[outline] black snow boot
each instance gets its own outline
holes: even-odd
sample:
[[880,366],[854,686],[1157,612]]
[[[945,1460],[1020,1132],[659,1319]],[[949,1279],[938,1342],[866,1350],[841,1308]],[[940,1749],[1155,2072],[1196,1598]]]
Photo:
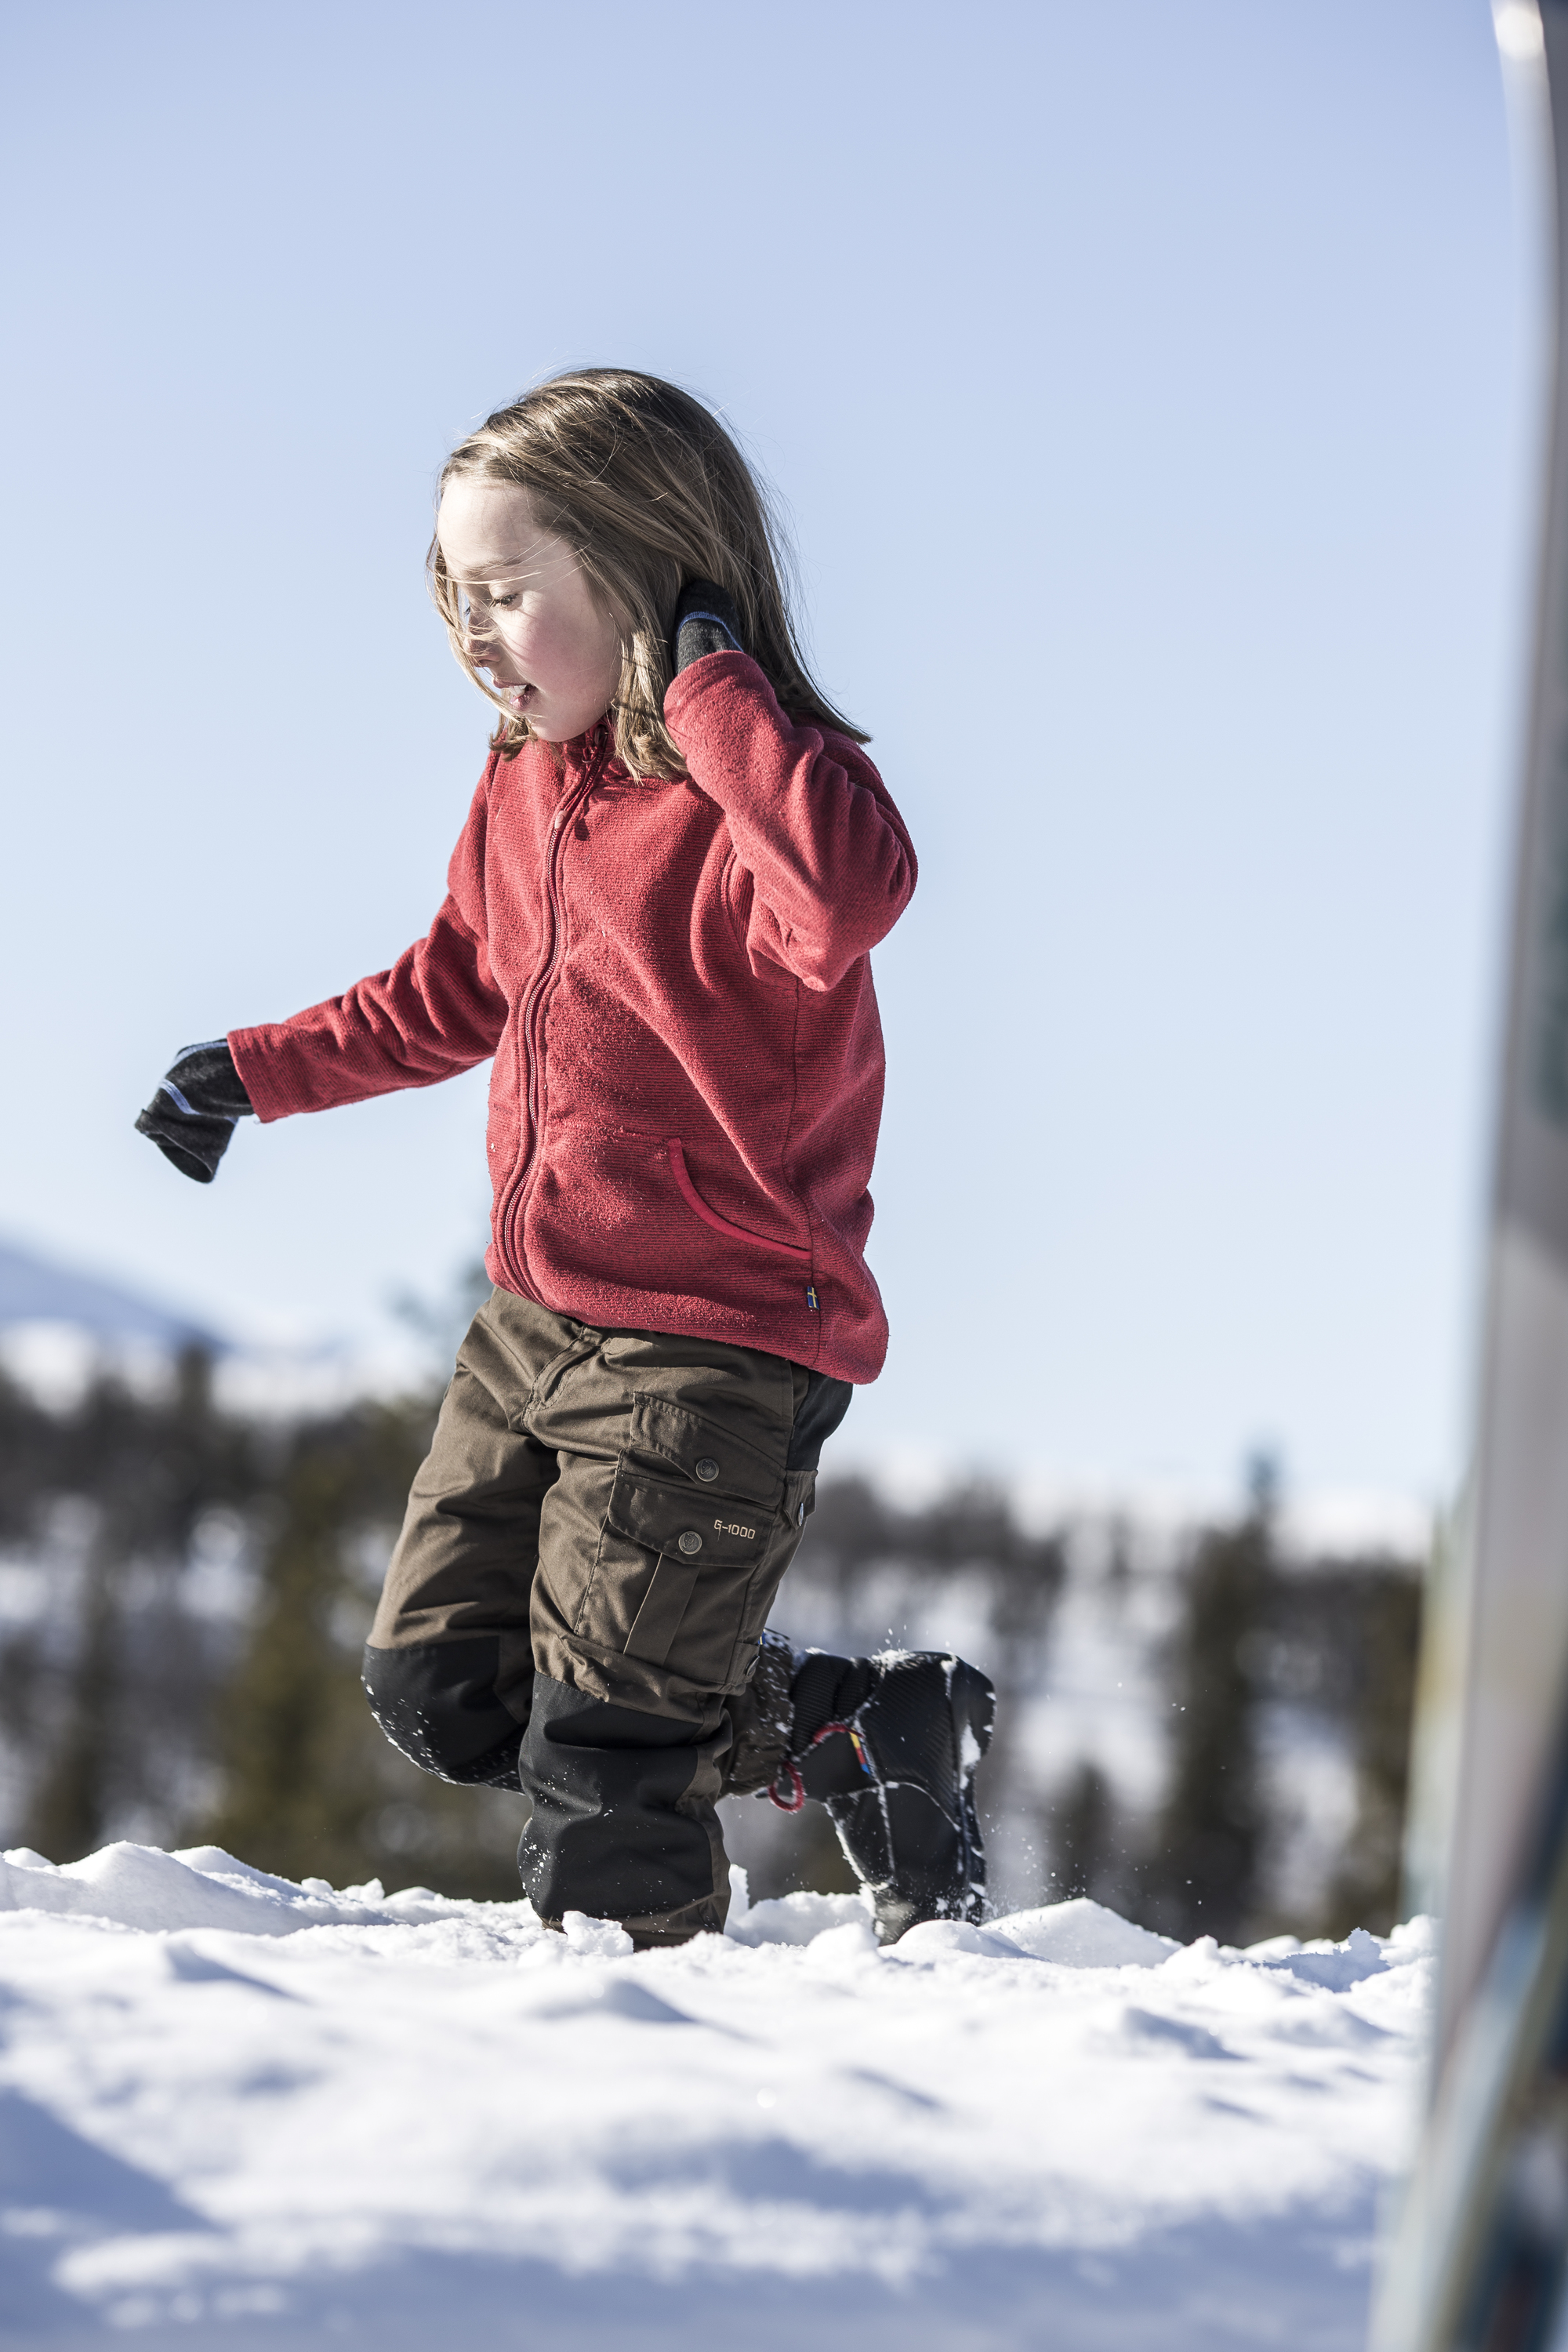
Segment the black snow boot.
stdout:
[[793,1664],[789,1750],[766,1792],[783,1811],[795,1811],[808,1796],[825,1803],[846,1855],[874,1898],[879,1941],[889,1945],[918,1922],[933,1919],[979,1920],[984,1914],[984,1857],[973,1795],[973,1774],[990,1742],[994,1715],[994,1687],[984,1674],[952,1654],[893,1652],[855,1660],[807,1650]]

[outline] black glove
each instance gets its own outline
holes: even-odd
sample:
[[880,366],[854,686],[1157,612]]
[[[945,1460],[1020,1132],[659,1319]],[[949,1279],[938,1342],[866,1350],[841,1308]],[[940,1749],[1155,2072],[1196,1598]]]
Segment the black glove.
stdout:
[[151,1102],[134,1121],[137,1130],[151,1139],[180,1171],[198,1182],[211,1183],[238,1118],[254,1112],[225,1038],[183,1047]]
[[677,675],[696,661],[711,653],[745,650],[740,614],[731,598],[712,583],[700,580],[688,582],[683,588],[676,608],[671,632],[672,674]]

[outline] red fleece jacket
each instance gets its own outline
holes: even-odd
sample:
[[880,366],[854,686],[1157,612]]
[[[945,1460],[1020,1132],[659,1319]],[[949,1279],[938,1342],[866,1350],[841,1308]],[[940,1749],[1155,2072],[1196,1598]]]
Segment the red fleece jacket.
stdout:
[[862,1254],[873,1215],[868,1187],[879,1121],[885,1060],[868,953],[890,929],[914,888],[916,864],[907,831],[869,759],[843,737],[785,717],[760,668],[743,654],[708,655],[673,681],[664,711],[691,781],[637,781],[612,760],[603,726],[555,755],[540,744],[488,763],[448,871],[448,894],[431,928],[392,968],[285,1022],[232,1032],[227,1042],[261,1120],[437,1082],[493,1055],[488,1138],[494,1201],[488,1269],[495,1283],[590,1325],[678,1332],[763,1349],[858,1383],[875,1379],[887,1351],[886,1315]]

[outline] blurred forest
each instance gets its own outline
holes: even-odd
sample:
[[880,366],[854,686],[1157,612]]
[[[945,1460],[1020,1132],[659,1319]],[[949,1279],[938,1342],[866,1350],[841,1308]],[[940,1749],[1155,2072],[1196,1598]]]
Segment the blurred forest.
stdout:
[[[358,1686],[358,1657],[409,1484],[434,1424],[437,1393],[284,1419],[238,1412],[217,1402],[210,1362],[193,1349],[161,1385],[98,1374],[72,1405],[50,1408],[19,1384],[0,1380],[0,1841],[66,1864],[118,1837],[170,1846],[212,1843],[279,1874],[514,1900],[522,1796],[449,1788],[418,1772],[382,1741]],[[975,1485],[905,1510],[858,1478],[827,1478],[775,1618],[796,1641],[861,1650],[893,1644],[958,1647],[994,1675],[1001,1700],[997,1739],[979,1781],[997,1896],[1009,1907],[1087,1893],[1167,1933],[1236,1940],[1387,1928],[1395,1917],[1421,1585],[1419,1561],[1390,1557],[1304,1559],[1283,1545],[1272,1477],[1262,1468],[1229,1522],[1161,1535],[1103,1517],[1031,1531],[1001,1491]],[[749,1867],[752,1896],[851,1883],[820,1809],[793,1820],[749,1799],[726,1804],[731,1851]]]

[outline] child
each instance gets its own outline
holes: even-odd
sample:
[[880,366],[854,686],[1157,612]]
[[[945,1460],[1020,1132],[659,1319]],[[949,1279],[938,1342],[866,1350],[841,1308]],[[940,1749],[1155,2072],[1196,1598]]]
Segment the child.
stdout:
[[556,377],[489,419],[444,467],[430,579],[459,662],[500,715],[432,929],[390,969],[296,1016],[184,1050],[137,1124],[186,1175],[210,1182],[238,1117],[278,1118],[437,1081],[490,1057],[491,1295],[463,1342],[365,1651],[364,1681],[378,1723],[405,1755],[449,1781],[523,1788],[533,1806],[519,1857],[526,1893],[550,1925],[572,1909],[622,1921],[640,1948],[723,1927],[729,1883],[715,1799],[743,1789],[826,1802],[889,1941],[921,1916],[978,1916],[984,1870],[970,1781],[990,1731],[990,1684],[950,1655],[795,1656],[765,1620],[812,1504],[821,1446],[884,1360],[887,1323],[863,1255],[884,1063],[868,957],[910,898],[916,865],[906,830],[854,728],[816,689],[795,645],[763,501],[735,445],[700,403],[652,376],[601,368]]

